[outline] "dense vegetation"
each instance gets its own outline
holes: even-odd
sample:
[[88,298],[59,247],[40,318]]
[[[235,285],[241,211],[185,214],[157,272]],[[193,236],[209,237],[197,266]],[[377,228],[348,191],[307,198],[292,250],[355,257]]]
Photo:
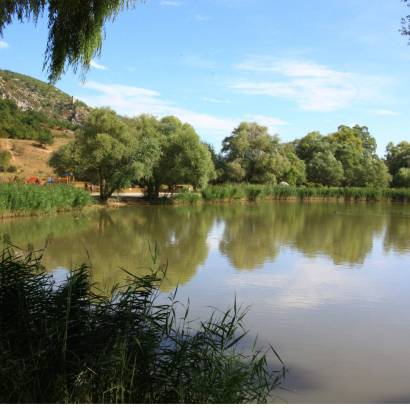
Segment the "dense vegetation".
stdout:
[[148,188],[149,194],[157,199],[161,184],[191,184],[195,187],[204,187],[213,175],[214,170],[209,150],[200,140],[192,126],[184,124],[174,117],[166,117],[160,120],[150,116],[142,116],[132,119],[122,119],[109,109],[96,109],[88,117],[83,127],[77,134],[77,138],[54,153],[50,160],[50,165],[60,174],[70,171],[78,177],[98,184],[100,188],[100,197],[104,202],[116,191],[129,185],[138,183]]
[[209,319],[196,323],[189,319],[189,307],[184,307],[177,301],[175,292],[165,301],[159,299],[158,287],[166,269],[155,264],[147,276],[139,277],[130,273],[127,284],[114,287],[108,296],[103,296],[90,285],[90,270],[84,266],[70,274],[65,282],[58,284],[44,271],[39,255],[17,256],[13,249],[9,248],[2,251],[0,258],[0,390],[0,402],[5,403],[255,403],[267,402],[271,391],[281,382],[285,370],[276,372],[269,369],[266,353],[257,350],[239,349],[238,344],[247,334],[242,323],[245,311],[236,305],[224,313],[214,312]]
[[26,111],[19,110],[16,104],[10,100],[0,100],[0,135],[5,138],[26,139],[35,140],[42,144],[51,144],[53,141],[53,137],[49,129],[57,124],[56,123],[40,112],[30,110]]
[[[269,187],[248,187],[244,191],[270,192],[275,185],[311,188],[282,192],[291,192],[290,196],[302,197],[307,196],[339,196],[342,191],[350,198],[349,190],[316,190],[312,188],[329,187],[364,188],[360,190],[353,190],[353,197],[361,196],[367,198],[396,198],[395,191],[386,190],[392,183],[394,187],[410,187],[410,143],[404,142],[397,145],[389,144],[386,161],[376,155],[377,145],[366,126],[340,126],[337,131],[328,135],[312,132],[302,138],[289,143],[281,143],[278,137],[270,135],[267,128],[258,124],[242,122],[223,142],[221,153],[217,154],[212,147],[201,142],[199,137],[189,124],[184,124],[174,117],[166,117],[159,120],[152,116],[144,115],[133,118],[121,118],[110,109],[96,109],[88,117],[83,127],[77,134],[76,140],[64,146],[51,157],[50,164],[59,175],[70,171],[79,178],[100,184],[100,198],[105,201],[117,190],[135,184],[145,187],[150,198],[157,199],[162,185],[172,189],[179,184],[189,184],[195,189],[205,190],[208,184],[261,184]],[[184,198],[192,202],[198,200],[198,196],[185,194]],[[222,192],[232,190],[228,187],[218,190]],[[274,188],[273,196],[282,190]],[[242,193],[242,197],[249,197],[248,193]]]
[[88,192],[68,185],[57,185],[43,186],[20,184],[0,184],[0,215],[8,215],[29,213],[47,213],[75,208],[81,208],[91,203],[91,198]]
[[[390,200],[395,201],[406,202],[410,201],[410,190],[406,189],[384,188],[378,188],[370,187],[366,188],[348,187],[292,187],[272,185],[240,184],[225,184],[223,185],[210,185],[201,192],[202,199],[205,201],[238,200],[245,199],[251,201],[268,198],[273,199],[293,199],[295,198],[303,200],[322,198],[358,201],[364,200],[369,201]],[[184,196],[189,201],[190,197],[186,194],[182,194],[175,199],[184,200]]]

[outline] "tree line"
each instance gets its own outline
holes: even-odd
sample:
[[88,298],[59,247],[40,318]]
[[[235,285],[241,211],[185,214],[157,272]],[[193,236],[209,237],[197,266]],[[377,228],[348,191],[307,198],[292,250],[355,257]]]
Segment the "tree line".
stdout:
[[410,187],[410,143],[388,144],[386,159],[380,159],[376,152],[377,144],[367,127],[358,126],[350,127],[341,125],[336,132],[326,135],[314,132],[288,143],[282,143],[276,135],[271,135],[266,127],[253,123],[242,122],[231,134],[223,140],[221,152],[217,154],[213,147],[203,142],[192,126],[172,116],[159,119],[148,114],[132,118],[121,117],[109,108],[94,109],[77,133],[75,139],[62,147],[51,156],[49,163],[60,176],[70,172],[78,178],[99,185],[101,198],[104,202],[117,190],[133,185],[145,187],[150,198],[158,198],[161,186],[165,185],[172,189],[178,184],[190,184],[195,189],[202,189],[209,183],[245,183],[278,184],[297,186],[334,186],[377,187],[384,188],[389,186]]

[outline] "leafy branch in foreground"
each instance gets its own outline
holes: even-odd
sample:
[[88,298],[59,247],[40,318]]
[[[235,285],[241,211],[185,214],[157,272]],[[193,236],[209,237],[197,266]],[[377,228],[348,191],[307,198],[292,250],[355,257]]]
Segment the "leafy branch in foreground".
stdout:
[[278,371],[271,370],[266,351],[257,350],[255,346],[248,352],[238,346],[247,333],[243,328],[242,321],[246,311],[235,304],[223,314],[214,311],[208,320],[195,322],[189,320],[189,309],[176,300],[176,291],[166,299],[160,295],[158,286],[167,268],[155,265],[146,276],[139,277],[129,272],[127,284],[115,286],[106,297],[90,284],[90,271],[85,265],[71,272],[64,283],[57,284],[41,265],[41,253],[31,253],[26,256],[21,252],[9,247],[3,250],[0,258],[0,402],[17,403],[234,403],[265,402],[271,399],[271,391],[280,384],[285,374],[284,365],[272,348],[273,353],[281,362],[282,369]]
[[103,40],[103,29],[107,20],[114,20],[118,13],[135,5],[138,0],[74,0],[66,1],[44,0],[0,0],[0,35],[2,35],[4,28],[16,18],[21,22],[32,19],[35,23],[46,11],[48,15],[48,25],[49,31],[44,66],[49,68],[49,81],[55,82],[62,76],[69,65],[75,69],[80,65],[84,72],[88,69],[92,58],[100,52]]

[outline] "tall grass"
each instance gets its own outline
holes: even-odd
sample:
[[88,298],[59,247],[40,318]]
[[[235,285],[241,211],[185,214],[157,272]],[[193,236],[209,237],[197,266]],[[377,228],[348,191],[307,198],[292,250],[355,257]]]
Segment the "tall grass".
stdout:
[[22,184],[0,184],[0,214],[39,213],[48,213],[59,210],[64,210],[74,208],[80,208],[92,202],[92,199],[88,192],[68,185],[59,185],[41,186]]
[[0,402],[6,403],[263,403],[269,399],[271,391],[279,385],[285,373],[284,367],[277,372],[270,369],[266,353],[253,348],[247,352],[237,347],[247,334],[242,325],[245,311],[236,305],[224,313],[213,312],[207,321],[193,322],[189,320],[189,308],[184,308],[176,299],[176,292],[164,300],[159,295],[158,286],[166,268],[157,266],[156,259],[147,276],[139,277],[129,272],[129,281],[124,285],[114,287],[108,296],[101,296],[90,283],[90,271],[85,265],[72,272],[64,283],[58,285],[42,268],[40,255],[35,253],[24,256],[11,248],[3,249],[0,259]]
[[226,184],[222,185],[210,185],[201,191],[203,201],[225,201],[242,200],[255,201],[259,199],[298,199],[302,200],[317,199],[332,199],[348,201],[376,201],[387,200],[405,202],[410,202],[410,189],[401,188],[403,189],[388,188],[384,189],[378,188],[333,187],[287,187],[275,185],[233,184]]

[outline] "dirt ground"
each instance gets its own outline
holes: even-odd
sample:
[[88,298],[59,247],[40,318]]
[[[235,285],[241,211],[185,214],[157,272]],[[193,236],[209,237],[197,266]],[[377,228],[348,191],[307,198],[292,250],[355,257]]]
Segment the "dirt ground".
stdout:
[[48,176],[54,175],[53,171],[47,164],[48,160],[53,152],[71,140],[67,137],[63,138],[57,134],[52,145],[42,148],[36,141],[30,140],[24,140],[0,138],[0,149],[5,149],[9,150],[12,156],[10,164],[17,167],[17,172],[13,173],[0,173],[0,182],[7,182],[17,179],[24,180],[31,176],[37,176],[41,179],[46,180]]

